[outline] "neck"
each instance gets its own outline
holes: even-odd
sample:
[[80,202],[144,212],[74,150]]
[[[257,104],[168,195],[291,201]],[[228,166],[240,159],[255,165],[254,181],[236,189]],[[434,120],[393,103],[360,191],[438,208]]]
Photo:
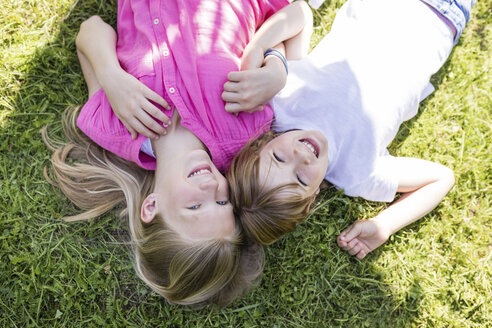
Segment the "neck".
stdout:
[[[179,168],[183,163],[182,158],[191,151],[199,149],[202,150],[206,150],[205,146],[198,137],[197,137],[189,130],[181,125],[179,115],[175,109],[175,115],[173,115],[172,124],[167,129],[167,134],[154,141],[153,139],[152,144],[157,161],[155,176],[156,181],[165,181],[167,176],[175,173],[177,168]],[[155,189],[156,193],[159,186],[164,185],[157,183]]]

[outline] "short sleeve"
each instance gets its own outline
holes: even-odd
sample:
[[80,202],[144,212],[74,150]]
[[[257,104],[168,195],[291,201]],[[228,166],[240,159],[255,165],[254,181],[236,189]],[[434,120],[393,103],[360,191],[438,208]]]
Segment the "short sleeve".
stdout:
[[261,8],[262,14],[264,19],[263,21],[267,19],[275,13],[284,7],[288,5],[290,1],[286,0],[261,0],[263,1],[259,1]]
[[124,126],[115,115],[103,90],[99,89],[87,102],[80,111],[77,120],[77,127],[92,140],[101,147],[109,151],[126,160],[134,162],[143,168],[149,170],[155,170],[156,163],[155,159],[140,151],[141,145],[147,137],[140,135],[134,140]]
[[398,180],[394,170],[397,168],[396,158],[390,155],[386,155],[379,158],[376,162],[373,171],[368,178],[361,183],[357,185],[344,189],[345,193],[350,196],[356,197],[357,196],[372,201],[390,202],[394,200],[398,186]]

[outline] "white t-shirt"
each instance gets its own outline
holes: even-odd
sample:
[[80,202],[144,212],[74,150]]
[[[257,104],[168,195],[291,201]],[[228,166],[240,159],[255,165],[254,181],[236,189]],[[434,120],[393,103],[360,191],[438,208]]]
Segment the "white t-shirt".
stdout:
[[387,147],[395,136],[402,122],[411,118],[417,113],[419,101],[433,90],[429,83],[430,77],[441,67],[453,47],[451,30],[423,3],[413,0],[373,0],[369,1],[349,0],[338,12],[330,32],[304,60],[289,62],[289,74],[286,86],[272,101],[276,119],[273,127],[277,132],[292,129],[319,130],[327,137],[329,164],[325,178],[350,196],[358,196],[375,201],[393,201],[398,185],[398,178],[394,172],[393,157],[388,154]]

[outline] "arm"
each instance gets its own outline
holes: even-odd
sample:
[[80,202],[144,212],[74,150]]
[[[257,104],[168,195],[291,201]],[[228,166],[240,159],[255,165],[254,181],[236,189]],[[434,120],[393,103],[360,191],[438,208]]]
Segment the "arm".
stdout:
[[398,191],[404,193],[400,198],[374,218],[358,221],[342,232],[338,239],[338,246],[361,259],[388,239],[390,235],[421,218],[437,206],[454,184],[454,176],[452,171],[448,168],[439,164],[424,160],[412,158],[397,158],[398,167],[396,173],[399,177]]
[[285,7],[273,15],[266,21],[262,25],[255,34],[253,38],[246,47],[242,59],[241,70],[254,69],[262,66],[263,60],[263,55],[268,49],[284,42],[285,48],[285,55],[288,60],[298,60],[303,58],[308,52],[313,22],[311,8],[303,1],[296,1]]
[[281,60],[273,56],[262,57],[268,48],[274,48],[286,54],[287,59],[301,59],[308,51],[312,27],[312,13],[308,5],[303,1],[297,1],[280,10],[263,23],[243,52],[240,72],[231,72],[228,76],[229,81],[225,83],[222,97],[226,104],[226,111],[236,113],[243,111],[251,112],[261,110],[268,101],[283,88],[286,82],[286,70]]
[[166,134],[164,127],[157,123],[152,117],[156,118],[165,124],[170,124],[169,118],[150,101],[152,101],[167,109],[171,109],[165,100],[134,77],[123,70],[120,65],[116,53],[116,34],[113,28],[96,15],[82,23],[76,39],[77,50],[83,73],[87,83],[90,97],[102,86],[115,114],[125,126],[135,139],[139,133],[151,138],[155,138],[160,134]]

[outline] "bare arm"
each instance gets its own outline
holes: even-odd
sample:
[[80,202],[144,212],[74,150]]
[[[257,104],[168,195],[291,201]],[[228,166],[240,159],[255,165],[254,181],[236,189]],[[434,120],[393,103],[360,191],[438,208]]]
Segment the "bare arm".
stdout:
[[361,259],[388,239],[390,235],[421,218],[436,207],[452,187],[454,183],[454,174],[449,168],[433,162],[412,158],[398,158],[397,174],[399,175],[399,184],[398,191],[404,193],[400,198],[374,218],[367,220],[359,220],[342,232],[338,239],[338,246]]
[[378,215],[375,219],[387,226],[391,234],[414,222],[428,213],[438,205],[454,184],[454,175],[452,170],[440,164],[420,159],[410,158],[398,158],[399,166],[398,170],[400,177],[398,191],[404,193],[400,198],[389,207]]
[[88,85],[89,96],[95,93],[99,88],[103,88],[115,114],[130,132],[135,139],[139,133],[151,138],[155,138],[160,134],[166,134],[164,127],[156,122],[152,116],[166,124],[170,123],[169,118],[150,101],[152,101],[169,110],[167,102],[159,95],[150,89],[133,76],[122,69],[119,63],[116,53],[116,34],[113,28],[96,15],[82,23],[76,39],[77,51],[85,79]]
[[261,110],[266,103],[283,88],[286,82],[286,70],[281,60],[273,56],[268,56],[264,59],[263,54],[270,48],[274,48],[285,54],[288,60],[300,59],[307,54],[312,30],[312,11],[304,1],[297,1],[280,10],[263,23],[243,52],[240,72],[231,72],[228,76],[229,81],[225,83],[222,97],[226,104],[226,111],[234,113],[245,111],[251,112]]
[[[263,54],[269,49],[281,43],[285,43],[285,54],[287,59],[292,60],[296,60],[300,59],[306,55],[309,49],[309,44],[312,31],[312,25],[313,23],[311,10],[305,1],[297,1],[285,7],[273,15],[266,21],[261,26],[245,49],[242,61],[242,69],[246,69],[257,68],[261,66],[263,59]],[[258,61],[253,61],[249,62],[248,54],[256,50],[255,56]]]

